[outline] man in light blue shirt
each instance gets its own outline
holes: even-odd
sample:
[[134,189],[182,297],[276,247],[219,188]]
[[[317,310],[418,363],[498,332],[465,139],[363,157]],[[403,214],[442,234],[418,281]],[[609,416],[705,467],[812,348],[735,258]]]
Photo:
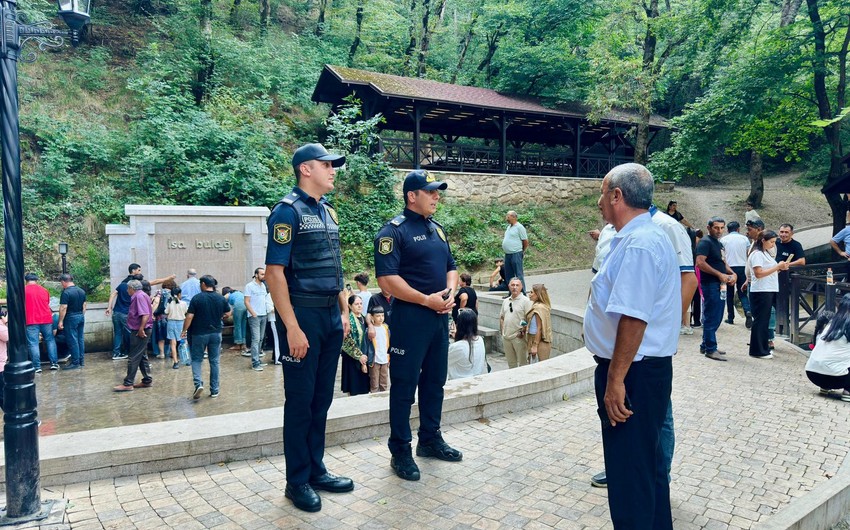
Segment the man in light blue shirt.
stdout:
[[522,224],[518,222],[518,217],[516,211],[509,211],[506,215],[506,220],[509,225],[506,229],[502,244],[503,250],[505,253],[505,277],[508,281],[515,277],[521,280],[523,287],[522,293],[525,294],[525,283],[523,267],[523,262],[524,252],[528,246],[528,238],[526,230]]
[[[830,243],[834,251],[841,257],[850,260],[850,225],[847,225],[834,236],[831,239]],[[844,249],[839,247],[838,243],[843,243]]]
[[201,292],[200,283],[199,279],[196,277],[198,272],[194,269],[188,269],[187,274],[187,279],[181,284],[182,300],[189,304],[191,301],[192,297]]
[[250,356],[252,360],[252,370],[257,371],[262,371],[265,364],[259,360],[263,354],[262,347],[264,341],[267,322],[266,296],[268,292],[264,283],[265,273],[265,268],[256,268],[252,280],[244,288],[244,300],[248,315],[248,324],[251,334],[250,353],[246,352],[242,356]]
[[670,399],[672,380],[672,357],[677,349],[679,335],[681,282],[676,253],[667,235],[653,222],[648,210],[652,202],[654,187],[652,176],[646,168],[637,164],[624,164],[614,168],[603,180],[599,205],[604,219],[617,229],[608,255],[593,279],[584,321],[585,343],[596,359],[595,386],[602,433],[611,517],[615,528],[651,528],[655,530],[672,530],[672,522],[666,464],[659,441]]

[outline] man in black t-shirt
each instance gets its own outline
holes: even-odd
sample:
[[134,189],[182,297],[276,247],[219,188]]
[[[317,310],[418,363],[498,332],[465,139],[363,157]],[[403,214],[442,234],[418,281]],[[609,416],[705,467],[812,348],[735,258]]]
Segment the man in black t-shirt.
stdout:
[[392,308],[394,297],[386,291],[382,289],[380,294],[373,294],[370,298],[367,310],[368,314],[367,318],[369,323],[370,330],[370,338],[373,338],[374,332],[371,317],[372,308],[376,306],[381,306],[384,310],[384,324],[389,325],[391,320]]
[[84,364],[84,316],[86,309],[86,292],[76,286],[71,275],[66,273],[60,276],[60,281],[63,288],[60,298],[58,330],[64,330],[66,342],[71,359],[64,369],[69,370],[82,368]]
[[701,270],[700,283],[702,288],[704,300],[703,319],[703,336],[699,351],[705,354],[707,358],[719,361],[725,361],[725,352],[718,350],[716,332],[722,320],[725,303],[720,297],[720,287],[722,283],[734,286],[737,277],[730,267],[726,264],[722,245],[719,240],[725,227],[725,221],[718,217],[712,217],[708,222],[708,234],[696,245],[696,266]]
[[219,365],[222,337],[222,319],[230,315],[231,309],[226,299],[216,291],[217,281],[212,276],[206,275],[200,278],[201,293],[192,297],[183,326],[182,336],[188,336],[189,342],[194,386],[193,399],[198,399],[203,391],[202,375],[201,370],[205,349],[207,351],[210,368],[210,398],[216,398],[219,394]]
[[[806,264],[805,252],[801,244],[793,238],[793,227],[790,223],[781,224],[778,233],[779,237],[776,243],[776,262],[789,261],[790,266],[801,266]],[[780,333],[788,334],[788,318],[790,307],[790,271],[779,271],[778,276],[779,289],[776,299],[777,321],[776,323]]]

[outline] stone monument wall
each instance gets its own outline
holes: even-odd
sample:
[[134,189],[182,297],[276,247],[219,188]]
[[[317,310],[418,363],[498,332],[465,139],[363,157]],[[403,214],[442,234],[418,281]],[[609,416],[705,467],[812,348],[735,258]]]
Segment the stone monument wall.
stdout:
[[254,268],[264,265],[267,240],[266,219],[270,212],[266,207],[214,207],[126,205],[125,214],[130,218],[127,225],[110,224],[105,228],[109,239],[110,267],[110,280],[113,288],[126,276],[129,263],[139,263],[146,279],[160,278],[176,273],[178,284],[185,280],[187,268],[196,268],[198,275],[211,274],[218,280],[219,289],[227,284],[240,291],[253,275]]
[[[434,175],[439,179],[449,183],[448,196],[451,200],[467,202],[486,203],[496,202],[504,205],[541,204],[562,205],[587,195],[598,195],[602,179],[542,176],[443,172],[434,171]],[[409,170],[395,170],[400,179],[395,192],[400,196],[402,192],[402,180]]]

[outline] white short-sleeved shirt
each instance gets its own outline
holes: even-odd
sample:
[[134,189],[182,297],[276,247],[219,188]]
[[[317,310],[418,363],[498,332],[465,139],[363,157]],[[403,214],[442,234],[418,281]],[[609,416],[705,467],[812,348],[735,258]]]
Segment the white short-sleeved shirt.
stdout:
[[600,231],[595,250],[595,257],[591,268],[595,271],[599,270],[605,258],[610,250],[611,241],[617,230],[609,223]]
[[649,210],[654,223],[661,228],[668,237],[676,254],[680,272],[694,272],[694,262],[690,239],[684,226],[669,215],[657,215],[658,211],[654,206]]
[[249,303],[257,316],[265,316],[267,312],[266,296],[268,292],[264,284],[252,281],[245,285],[244,293],[245,297],[250,297]]
[[754,271],[755,267],[760,267],[763,269],[769,269],[777,265],[776,260],[767,252],[754,249],[749,258],[749,263],[750,267],[753,271],[749,290],[752,292],[778,292],[778,273],[776,272],[761,278],[756,278]]
[[518,253],[523,251],[522,242],[523,241],[528,239],[526,230],[521,223],[518,222],[513,225],[509,225],[506,229],[502,244],[503,250],[506,254]]
[[727,265],[730,267],[745,267],[747,262],[747,253],[750,243],[748,238],[738,232],[732,232],[721,238],[720,241],[723,245],[725,252]]
[[620,317],[625,315],[647,322],[646,330],[634,360],[639,361],[647,356],[658,357],[672,356],[677,350],[681,317],[681,279],[675,252],[669,239],[660,228],[653,223],[648,212],[634,218],[613,237],[610,251],[591,283],[591,295],[588,301],[583,325],[586,346],[596,356],[612,359]]
[[472,343],[471,349],[472,359],[470,363],[470,345],[468,341],[464,340],[456,341],[449,346],[448,355],[447,380],[466,378],[487,373],[487,367],[484,342],[482,337],[478,336]]
[[829,329],[828,325],[818,338],[814,348],[811,353],[805,367],[805,370],[824,375],[837,376],[847,375],[850,368],[850,344],[843,336],[833,341],[828,342],[824,341],[823,337]]

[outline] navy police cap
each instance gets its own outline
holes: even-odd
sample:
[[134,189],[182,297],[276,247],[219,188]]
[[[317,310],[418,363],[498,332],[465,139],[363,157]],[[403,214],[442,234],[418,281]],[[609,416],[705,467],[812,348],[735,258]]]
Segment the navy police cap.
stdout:
[[292,163],[293,167],[297,168],[301,164],[313,160],[326,161],[330,161],[333,167],[339,167],[345,164],[345,157],[341,155],[330,154],[321,144],[314,143],[302,146],[296,150],[293,156]]
[[435,177],[430,173],[424,170],[414,170],[405,177],[403,188],[403,193],[406,195],[409,191],[425,190],[429,191],[437,189],[443,190],[447,189],[448,185],[446,182],[437,181]]

